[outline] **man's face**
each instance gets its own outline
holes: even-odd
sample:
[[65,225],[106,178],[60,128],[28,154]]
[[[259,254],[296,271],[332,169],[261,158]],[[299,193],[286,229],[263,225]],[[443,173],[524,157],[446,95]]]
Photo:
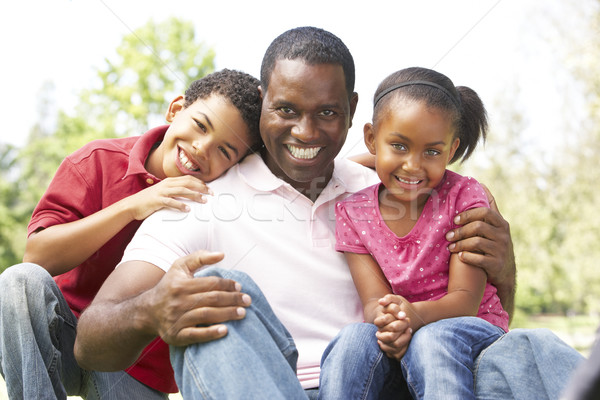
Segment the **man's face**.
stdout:
[[330,179],[333,171],[333,160],[344,144],[359,97],[354,93],[350,98],[345,87],[345,77],[341,66],[332,64],[309,65],[300,60],[283,60],[277,61],[272,72],[268,90],[261,92],[263,99],[260,126],[261,135],[267,150],[264,160],[273,173],[307,195],[318,194]]

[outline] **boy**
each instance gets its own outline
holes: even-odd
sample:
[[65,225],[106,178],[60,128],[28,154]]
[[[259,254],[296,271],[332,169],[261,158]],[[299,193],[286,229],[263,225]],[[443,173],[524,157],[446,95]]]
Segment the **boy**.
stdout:
[[[141,136],[94,141],[67,157],[60,166],[48,189],[35,209],[28,228],[29,236],[23,264],[10,268],[0,276],[1,338],[2,371],[11,398],[42,398],[54,394],[60,398],[66,395],[101,396],[118,394],[122,398],[165,398],[165,393],[178,391],[173,378],[155,373],[156,356],[168,352],[168,347],[158,338],[146,348],[139,361],[126,371],[134,380],[122,372],[109,374],[91,373],[78,367],[72,354],[77,319],[121,258],[125,247],[143,220],[160,208],[189,209],[178,197],[203,202],[202,194],[211,194],[205,183],[214,180],[260,144],[258,125],[260,113],[259,81],[248,74],[230,70],[221,70],[192,83],[183,96],[176,97],[170,104],[166,116],[169,125],[152,129]],[[30,377],[36,381],[24,382],[24,377]]]

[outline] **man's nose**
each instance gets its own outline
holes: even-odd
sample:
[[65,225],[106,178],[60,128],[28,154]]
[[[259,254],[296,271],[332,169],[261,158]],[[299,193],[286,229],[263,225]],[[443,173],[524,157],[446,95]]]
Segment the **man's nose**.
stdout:
[[297,122],[292,128],[291,133],[293,137],[303,142],[308,143],[317,139],[319,136],[317,125],[312,117],[304,115],[301,119],[300,118]]

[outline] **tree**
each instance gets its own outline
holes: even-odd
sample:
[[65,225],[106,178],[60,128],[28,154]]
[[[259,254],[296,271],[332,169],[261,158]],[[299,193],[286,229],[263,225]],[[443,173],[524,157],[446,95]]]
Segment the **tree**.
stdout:
[[192,23],[173,18],[160,23],[150,22],[124,37],[114,56],[105,58],[104,64],[97,69],[97,78],[92,87],[82,89],[79,98],[79,103],[72,114],[61,111],[52,113],[54,87],[51,83],[44,84],[39,97],[38,114],[39,121],[32,129],[26,143],[22,149],[11,147],[0,147],[0,195],[0,271],[20,261],[24,250],[26,226],[34,208],[49,183],[60,163],[65,157],[91,140],[121,136],[142,134],[152,125],[163,123],[166,107],[175,95],[181,94],[192,81],[214,71],[214,50],[197,41]]

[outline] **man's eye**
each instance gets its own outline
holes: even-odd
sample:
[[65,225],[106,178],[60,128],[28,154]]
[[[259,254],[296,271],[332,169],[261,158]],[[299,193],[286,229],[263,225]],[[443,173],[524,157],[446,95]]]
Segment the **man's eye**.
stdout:
[[330,116],[336,115],[335,114],[335,112],[331,110],[323,110],[320,114],[327,117]]
[[294,112],[292,108],[288,107],[280,107],[279,109],[282,113],[287,114],[293,114]]

